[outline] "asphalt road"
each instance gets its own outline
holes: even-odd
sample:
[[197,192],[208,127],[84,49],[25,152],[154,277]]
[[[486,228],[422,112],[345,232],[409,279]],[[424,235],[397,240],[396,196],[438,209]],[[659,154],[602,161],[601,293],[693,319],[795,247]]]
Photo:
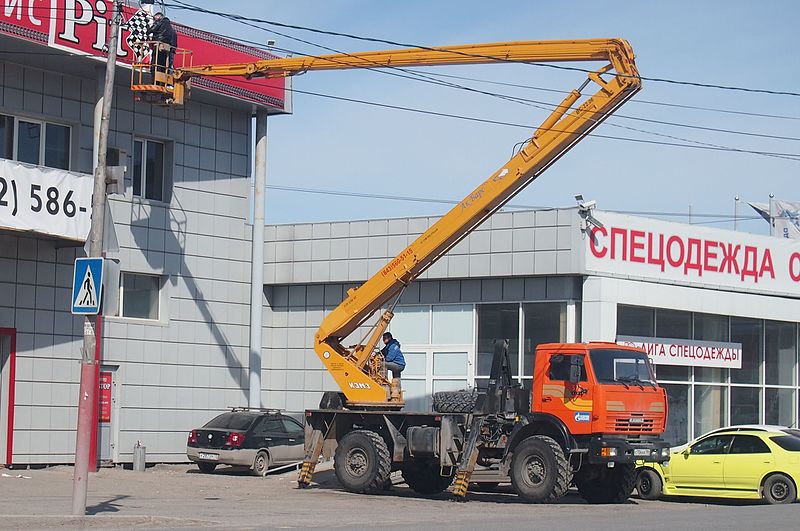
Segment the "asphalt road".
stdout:
[[588,505],[574,493],[568,494],[559,504],[539,506],[521,502],[508,488],[496,493],[471,493],[467,503],[455,503],[445,494],[422,499],[395,478],[395,486],[385,494],[373,496],[351,494],[340,489],[331,471],[318,472],[311,489],[297,490],[295,471],[259,479],[227,468],[208,476],[187,465],[159,465],[141,473],[119,469],[104,469],[90,476],[88,505],[91,516],[76,518],[68,516],[71,507],[72,467],[58,467],[36,470],[0,470],[0,490],[0,529],[84,528],[144,528],[153,529],[198,528],[252,529],[265,528],[347,528],[488,530],[539,529],[646,530],[716,529],[779,530],[800,528],[800,505],[772,506],[703,500],[649,502],[634,498],[622,505]]

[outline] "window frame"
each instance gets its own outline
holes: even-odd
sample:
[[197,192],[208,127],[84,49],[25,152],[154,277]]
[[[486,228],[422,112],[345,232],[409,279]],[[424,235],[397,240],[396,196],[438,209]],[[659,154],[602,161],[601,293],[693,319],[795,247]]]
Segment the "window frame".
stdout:
[[[754,455],[771,454],[772,452],[768,444],[760,437],[755,435],[745,434],[735,434],[728,450],[728,455]],[[753,452],[735,452],[733,451],[736,446],[737,440],[741,440],[751,439],[759,441],[765,451]]]
[[[24,164],[31,164],[35,166],[49,168],[66,171],[71,171],[73,160],[73,132],[74,128],[72,124],[38,118],[27,117],[0,111],[1,115],[12,118],[12,151],[10,160]],[[49,166],[45,164],[47,139],[47,131],[48,125],[63,127],[68,131],[69,139],[69,145],[67,151],[67,167],[63,168],[55,166]],[[21,121],[38,125],[40,128],[40,133],[38,155],[38,163],[35,164],[19,160],[19,125]]]
[[[691,445],[689,448],[690,455],[727,455],[733,442],[734,434],[719,434],[717,435],[707,436]],[[695,448],[713,439],[717,439],[718,438],[729,438],[727,445],[722,447],[725,450],[722,452],[696,452]]]
[[[164,140],[139,136],[133,136],[133,148],[131,154],[131,196],[140,200],[151,201],[161,203],[168,203],[167,182],[171,182],[171,172],[168,172],[169,148],[169,142]],[[147,179],[146,175],[147,167],[146,161],[147,147],[150,143],[162,145],[161,199],[147,197]],[[136,174],[135,167],[135,163],[137,151],[141,158],[141,166],[139,175]],[[140,194],[135,194],[136,179],[140,182]],[[137,150],[137,144],[141,144],[141,149]]]
[[[152,323],[154,324],[163,323],[164,319],[164,312],[162,308],[164,301],[163,293],[165,284],[165,276],[154,273],[145,273],[133,271],[121,271],[119,279],[119,305],[117,318],[143,323]],[[156,278],[158,282],[157,299],[158,303],[157,318],[146,318],[127,316],[123,314],[124,306],[124,275],[146,276]]]

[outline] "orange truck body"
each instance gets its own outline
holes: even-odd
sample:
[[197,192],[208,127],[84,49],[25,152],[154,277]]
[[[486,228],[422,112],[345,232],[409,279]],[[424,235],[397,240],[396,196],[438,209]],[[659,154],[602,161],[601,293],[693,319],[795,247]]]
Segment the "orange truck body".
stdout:
[[[538,345],[536,352],[530,412],[550,414],[560,419],[574,437],[595,434],[627,436],[659,436],[665,431],[667,416],[667,392],[656,384],[644,384],[601,381],[590,358],[590,352],[597,350],[629,351],[646,356],[644,352],[636,348],[605,342],[584,343],[555,343]],[[556,354],[571,356],[583,356],[585,360],[585,380],[575,384],[562,380],[551,378],[549,360]]]

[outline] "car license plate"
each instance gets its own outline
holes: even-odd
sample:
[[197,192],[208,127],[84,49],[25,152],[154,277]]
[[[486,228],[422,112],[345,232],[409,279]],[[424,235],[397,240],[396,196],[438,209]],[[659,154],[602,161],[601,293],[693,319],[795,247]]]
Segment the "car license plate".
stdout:
[[210,453],[198,453],[198,457],[201,459],[217,461],[219,459],[219,455],[218,454]]
[[634,456],[649,456],[650,454],[650,450],[648,449],[634,449]]

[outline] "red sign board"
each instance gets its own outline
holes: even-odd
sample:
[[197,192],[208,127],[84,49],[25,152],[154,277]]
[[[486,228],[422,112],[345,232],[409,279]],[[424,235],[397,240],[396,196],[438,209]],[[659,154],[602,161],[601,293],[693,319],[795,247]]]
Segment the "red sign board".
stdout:
[[112,372],[100,372],[98,392],[99,400],[99,422],[111,423],[112,399]]
[[[110,25],[112,0],[5,0],[0,13],[0,33],[35,42],[66,51],[83,53],[98,58],[104,58],[104,49]],[[222,37],[173,22],[173,26],[178,34],[178,47],[190,51],[193,65],[253,61],[274,58],[272,54]],[[202,78],[193,79],[193,86],[242,100],[282,110],[286,108],[284,79]],[[124,23],[117,52],[119,62],[125,64],[133,63],[133,53],[128,38],[137,27]],[[130,21],[139,9],[127,5],[122,8],[124,21]],[[176,65],[182,64],[176,58]]]

